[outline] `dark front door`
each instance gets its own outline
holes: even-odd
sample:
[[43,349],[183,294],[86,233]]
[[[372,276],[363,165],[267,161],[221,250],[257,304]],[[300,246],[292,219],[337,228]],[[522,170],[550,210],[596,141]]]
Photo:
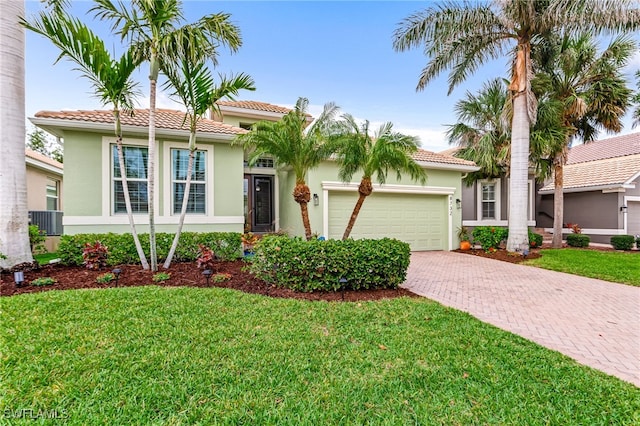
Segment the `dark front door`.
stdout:
[[274,188],[274,180],[273,176],[257,175],[245,175],[245,219],[247,222],[247,226],[251,232],[270,232],[274,231],[274,204],[273,200]]

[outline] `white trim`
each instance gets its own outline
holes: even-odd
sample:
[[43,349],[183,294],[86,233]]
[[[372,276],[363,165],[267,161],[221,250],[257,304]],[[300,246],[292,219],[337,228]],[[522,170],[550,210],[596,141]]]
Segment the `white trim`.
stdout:
[[[501,219],[501,179],[486,179],[478,180],[477,189],[476,187],[477,195],[477,202],[476,206],[477,212],[476,217],[478,221],[487,222],[487,223],[493,221],[499,222]],[[495,200],[494,198],[495,213],[496,217],[493,219],[483,219],[482,202],[483,204],[482,193],[482,188],[483,184],[494,184],[494,192]]]
[[[623,197],[623,205],[627,207],[629,202],[639,202],[640,204],[640,196],[627,196]],[[623,227],[625,236],[628,232],[628,211],[626,212],[620,212],[620,214],[623,214]]]
[[329,190],[323,186],[323,234],[326,240],[329,238]]
[[448,251],[451,251],[453,248],[453,195],[449,195],[448,198]]
[[30,166],[40,169],[56,174],[58,178],[63,175],[63,169],[46,163],[37,159],[32,158],[25,154],[25,163]]
[[444,163],[433,162],[421,161],[416,161],[417,164],[423,168],[433,169],[438,170],[448,170],[464,172],[472,172],[480,170],[480,167],[476,166]]
[[[463,226],[469,226],[473,227],[480,226],[495,226],[508,227],[508,220],[463,220],[462,223]],[[536,227],[536,220],[527,220],[527,227]]]
[[[110,225],[129,225],[127,215],[107,216],[71,216],[63,215],[63,225],[93,225],[97,226]],[[184,224],[244,224],[244,216],[222,216],[206,217],[201,215],[195,216],[186,215]],[[179,216],[165,217],[167,216],[158,216],[155,222],[158,225],[174,225],[178,224]],[[134,216],[136,225],[144,225],[149,223],[148,214],[135,214]]]
[[[91,131],[96,132],[113,133],[113,123],[99,123],[74,120],[43,118],[28,118],[33,124],[44,129],[58,137],[64,137],[63,132],[57,132],[58,129],[65,130],[65,129]],[[203,141],[229,142],[233,141],[240,132],[233,134],[197,131],[197,136],[198,140]],[[174,137],[189,138],[189,130],[178,130],[172,129],[156,128],[156,141],[160,138],[169,138]],[[129,125],[122,125],[122,132],[143,136],[148,134],[148,127]]]
[[639,171],[629,179],[623,183],[625,184],[623,185],[633,185],[634,189],[635,187],[635,183],[633,183],[633,181],[640,177],[640,171]]
[[[605,185],[600,185],[580,187],[571,188],[567,188],[563,189],[563,193],[587,192],[594,191],[602,191],[603,193],[612,192],[625,192],[625,189],[634,189],[636,184],[607,184]],[[542,195],[553,194],[555,189],[551,188],[552,189],[541,189],[537,192]]]
[[[219,110],[223,113],[223,118],[226,112],[232,116],[243,118],[248,118],[253,119],[257,118],[260,119],[265,117],[278,119],[276,121],[283,118],[287,113],[281,113],[269,111],[258,110],[247,108],[227,106],[228,105],[218,105]],[[307,119],[307,121],[311,121],[312,119]]]
[[[172,204],[173,195],[171,168],[172,164],[171,149],[181,149],[188,150],[188,143],[183,143],[172,141],[163,141],[163,177],[164,197],[163,208],[164,206],[163,216],[172,216],[179,217],[180,213],[173,213]],[[185,217],[194,216],[200,216],[209,218],[213,217],[214,207],[214,195],[213,191],[214,185],[213,179],[214,173],[214,145],[197,145],[196,151],[206,151],[206,161],[207,161],[205,173],[206,191],[206,209],[204,214],[200,213],[187,213]]]
[[[404,185],[388,184],[382,185],[377,183],[373,184],[374,192],[389,193],[405,193],[441,195],[452,195],[456,192],[456,187],[415,186],[417,185]],[[356,182],[347,183],[328,181],[323,181],[322,186],[323,190],[342,191],[357,191],[360,183]]]
[[248,167],[244,167],[244,174],[265,175],[270,175],[277,176],[277,171],[273,168],[266,168]]
[[[581,232],[582,234],[593,235],[625,235],[625,229],[597,229],[595,228],[591,229],[583,228]],[[563,228],[562,231],[563,234],[571,234],[573,233],[572,229],[568,228]],[[544,228],[545,232],[553,234],[553,228]]]

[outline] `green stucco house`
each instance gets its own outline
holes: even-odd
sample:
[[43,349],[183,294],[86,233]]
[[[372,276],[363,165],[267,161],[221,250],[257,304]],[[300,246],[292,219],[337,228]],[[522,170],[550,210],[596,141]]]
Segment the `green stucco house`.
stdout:
[[[299,208],[291,196],[295,177],[285,168],[280,168],[269,158],[265,158],[252,168],[247,167],[242,146],[230,144],[236,136],[245,132],[258,120],[280,120],[290,109],[262,102],[244,101],[220,101],[217,116],[199,121],[197,137],[198,148],[185,227],[189,231],[269,232],[283,229],[292,235],[304,235]],[[119,170],[116,160],[112,112],[106,111],[40,111],[30,120],[38,127],[64,140],[65,182],[64,233],[69,234],[96,232],[129,232]],[[461,178],[463,174],[478,169],[473,163],[447,155],[421,150],[414,157],[429,175],[424,187],[406,178],[397,182],[392,175],[384,186],[376,185],[374,192],[365,202],[352,233],[353,238],[394,237],[408,242],[413,250],[449,250],[457,248],[456,229],[461,225]],[[183,112],[159,109],[156,116],[157,159],[156,164],[156,223],[158,232],[176,232],[186,174],[189,132],[185,125]],[[340,238],[357,197],[358,174],[351,183],[339,182],[336,163],[329,161],[309,172],[307,181],[313,195],[308,207],[313,232],[328,238]],[[147,136],[148,110],[136,110],[133,116],[122,115],[122,122],[128,183],[137,226],[140,232],[147,232]]]

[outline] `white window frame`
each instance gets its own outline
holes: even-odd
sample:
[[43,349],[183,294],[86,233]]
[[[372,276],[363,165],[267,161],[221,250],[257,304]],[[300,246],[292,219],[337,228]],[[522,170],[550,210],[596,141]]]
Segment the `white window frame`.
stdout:
[[[47,177],[47,181],[45,185],[45,194],[46,198],[45,203],[46,208],[48,211],[59,211],[60,209],[59,200],[60,182],[58,179]],[[55,209],[49,210],[49,200],[51,199],[55,200]],[[49,195],[49,188],[55,189],[55,195]],[[54,186],[49,185],[50,182],[54,184]]]
[[[171,198],[170,215],[180,215],[180,211],[182,204],[182,200],[179,200],[180,204],[180,209],[176,212],[175,210],[176,196],[174,184],[179,183],[186,184],[186,180],[178,180],[174,179],[174,174],[173,151],[185,151],[188,155],[189,151],[188,148],[174,147],[169,149],[168,161],[170,164],[169,176],[170,176],[169,190],[171,194]],[[205,203],[203,212],[193,212],[187,211],[186,214],[191,215],[208,215],[207,206],[207,201],[209,197],[208,182],[209,175],[208,171],[209,167],[209,163],[206,150],[200,149],[196,149],[196,152],[201,152],[204,154],[205,166],[205,175],[204,180],[196,180],[192,178],[191,183],[191,191],[195,184],[204,185],[205,191]],[[190,190],[190,197],[192,193]],[[195,163],[195,157],[194,159],[194,165]]]
[[[479,180],[477,187],[477,221],[483,222],[487,221],[497,221],[501,220],[501,179],[495,179],[491,180],[487,179],[488,180]],[[489,184],[494,185],[494,191],[495,197],[493,201],[495,208],[495,218],[483,218],[483,208],[482,188],[484,184]]]
[[[188,150],[188,143],[175,142],[171,141],[163,141],[162,146],[162,156],[163,160],[162,167],[162,184],[164,189],[163,210],[163,216],[168,218],[173,217],[170,221],[172,224],[180,216],[180,212],[173,214],[173,207],[174,196],[172,184],[173,182],[171,153],[172,149]],[[213,180],[214,172],[214,146],[209,144],[198,144],[197,151],[204,151],[206,156],[206,202],[205,213],[186,213],[190,220],[186,223],[210,223],[214,215],[214,184]]]
[[[115,167],[119,167],[119,165],[113,163],[113,149],[117,149],[117,145],[115,142],[109,144],[109,159],[108,161],[109,165],[110,193],[109,197],[110,201],[110,211],[111,215],[127,215],[126,211],[116,212],[115,205],[115,185],[116,181],[121,181],[123,177],[117,178],[113,172]],[[148,147],[144,145],[124,143],[123,141],[123,148],[129,148],[146,149],[148,155]],[[127,182],[148,182],[148,178],[131,178],[127,177]],[[147,215],[149,211],[133,211],[133,215]],[[146,173],[148,175],[148,164]]]

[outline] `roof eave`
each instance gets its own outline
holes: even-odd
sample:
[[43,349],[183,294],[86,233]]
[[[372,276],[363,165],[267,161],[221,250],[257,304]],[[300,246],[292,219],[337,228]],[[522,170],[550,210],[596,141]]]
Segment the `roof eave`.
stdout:
[[[35,125],[58,137],[64,137],[64,130],[80,130],[96,132],[114,132],[114,127],[112,123],[87,122],[87,121],[31,117],[29,120]],[[232,141],[238,134],[232,134],[197,131],[197,138],[200,140],[223,141]],[[172,137],[189,138],[189,131],[185,130],[169,129],[156,127],[156,135],[163,137]],[[128,125],[122,125],[122,133],[148,135],[148,127]]]
[[[600,185],[596,185],[580,187],[575,187],[563,188],[563,193],[589,192],[594,191],[613,191],[621,189],[631,189],[635,188],[635,184],[628,184],[624,183],[613,183]],[[546,189],[543,188],[538,191],[539,194],[543,195],[554,194],[554,188]]]
[[62,176],[63,174],[63,169],[31,157],[25,154],[25,162],[26,164],[39,169],[56,174]]
[[472,172],[479,171],[480,167],[477,166],[456,164],[442,163],[422,161],[416,161],[417,164],[424,168],[434,169],[441,170],[458,171],[463,172]]

